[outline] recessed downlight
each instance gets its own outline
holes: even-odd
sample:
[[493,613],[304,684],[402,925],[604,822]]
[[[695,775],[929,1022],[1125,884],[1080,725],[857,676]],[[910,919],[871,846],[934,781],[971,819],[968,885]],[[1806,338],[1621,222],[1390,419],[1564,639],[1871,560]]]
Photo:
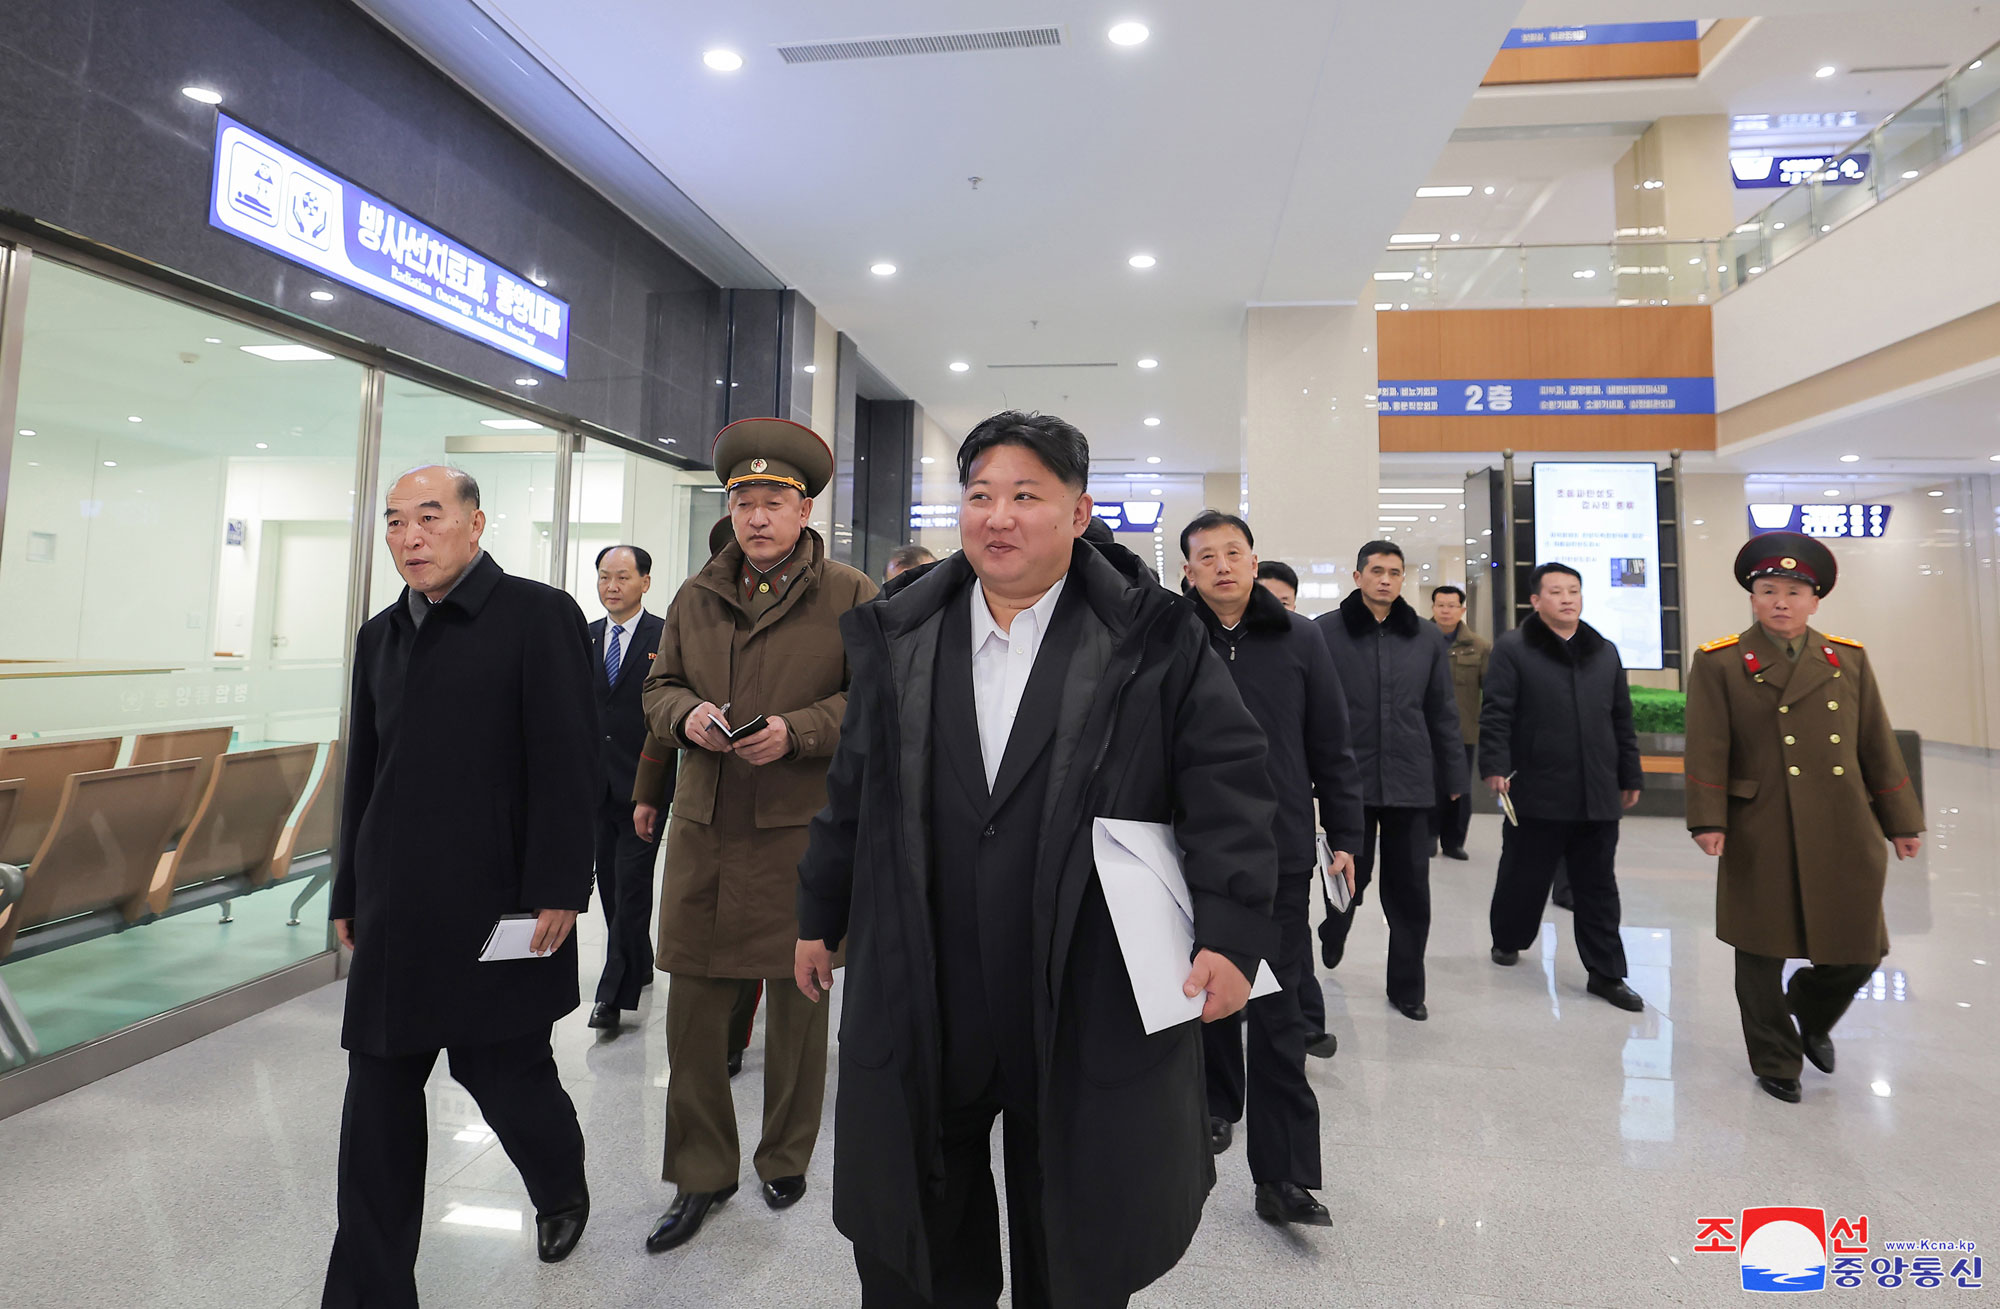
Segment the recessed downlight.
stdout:
[[38,434],[35,429],[18,429],[18,435],[24,437],[32,437]]
[[1137,368],[1149,370],[1158,367],[1158,361],[1153,358],[1142,358],[1137,361]]
[[1470,195],[1473,189],[1471,185],[1437,185],[1433,186],[1420,186],[1415,193],[1417,198],[1456,198]]
[[1128,262],[1129,266],[1136,269],[1149,269],[1155,266],[1156,260],[1152,254],[1139,253],[1129,257]]
[[929,456],[921,456],[920,463],[924,465],[931,465],[936,462],[935,457]]
[[967,361],[952,361],[948,366],[950,370],[956,373],[963,373],[969,371],[970,365]]
[[109,468],[114,468],[118,466],[117,461],[113,460],[102,461],[102,466]]
[[222,343],[220,338],[210,337],[205,337],[204,342],[208,344],[220,344]]
[[1156,455],[1147,457],[1146,462],[1151,465],[1157,465],[1162,462],[1162,458]]
[[1496,191],[1496,187],[1492,185],[1488,185],[1483,188],[1483,194],[1488,195],[1493,195]]
[[722,72],[733,72],[739,70],[744,62],[741,56],[735,52],[727,49],[718,48],[705,51],[702,57],[704,64],[712,70]]
[[1388,241],[1392,244],[1435,244],[1443,234],[1436,232],[1427,233],[1396,233],[1391,235]]
[[1847,454],[1839,457],[1841,462],[1846,463],[1850,463],[1859,462],[1861,457],[1857,454]]
[[181,87],[181,93],[184,97],[202,104],[212,106],[221,104],[222,98],[221,94],[211,88],[195,85]]
[[532,377],[517,377],[514,381],[514,385],[521,387],[533,387],[539,385],[539,380]]
[[1454,232],[1449,235],[1449,240],[1454,243],[1461,241],[1461,234]]
[[1816,78],[1823,79],[1833,76],[1837,70],[1835,66],[1831,65],[1825,65],[1816,69],[1814,75]]
[[870,266],[871,273],[877,276],[885,277],[894,275],[897,271],[897,266],[891,262],[879,261]]
[[1112,26],[1107,33],[1108,38],[1112,43],[1124,46],[1133,46],[1143,43],[1149,38],[1150,32],[1148,26],[1135,21],[1123,21]]
[[1156,416],[1148,416],[1143,421],[1144,425],[1148,427],[1156,427],[1160,425],[1162,420]]
[[137,424],[143,422],[142,416],[130,415],[126,418],[129,423]]
[[257,442],[254,447],[259,450],[265,450],[269,448],[268,442]]
[[817,368],[815,364],[808,364],[803,367],[802,371],[807,374],[816,374]]
[[1840,496],[1841,492],[1837,489],[1828,489],[1823,492],[1824,497],[1835,498]]

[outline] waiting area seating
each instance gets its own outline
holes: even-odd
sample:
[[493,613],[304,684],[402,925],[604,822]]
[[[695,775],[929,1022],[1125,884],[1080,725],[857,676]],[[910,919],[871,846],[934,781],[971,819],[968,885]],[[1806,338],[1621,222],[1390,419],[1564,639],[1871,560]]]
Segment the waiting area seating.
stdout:
[[53,825],[68,778],[75,774],[105,770],[115,766],[122,744],[121,737],[30,744],[0,748],[0,779],[20,779],[21,793],[13,826],[0,845],[0,863],[19,865],[29,864]]

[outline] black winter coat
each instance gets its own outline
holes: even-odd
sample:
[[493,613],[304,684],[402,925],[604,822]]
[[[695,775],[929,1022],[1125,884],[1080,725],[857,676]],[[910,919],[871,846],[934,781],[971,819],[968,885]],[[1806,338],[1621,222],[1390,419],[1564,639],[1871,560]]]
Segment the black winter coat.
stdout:
[[1483,693],[1478,752],[1480,778],[1513,774],[1509,794],[1520,817],[1575,821],[1615,821],[1623,814],[1620,791],[1643,789],[1643,776],[1626,674],[1617,647],[1585,622],[1567,643],[1550,630],[1539,615],[1531,614],[1519,627],[1495,640]]
[[[1088,601],[1055,716],[1040,849],[1034,865],[1033,959],[1020,961],[1019,983],[1032,994],[1044,1214],[1055,1303],[1128,1295],[1171,1269],[1190,1243],[1213,1179],[1199,1023],[1145,1035],[1094,869],[1091,826],[1098,816],[1173,823],[1184,851],[1199,944],[1235,958],[1272,958],[1278,935],[1270,915],[1277,873],[1263,739],[1188,603],[1155,584],[1127,550],[1077,543],[1067,583]],[[965,601],[973,570],[961,554],[841,619],[852,676],[841,740],[828,776],[828,806],[813,822],[797,900],[802,937],[848,943],[836,1110],[833,1211],[838,1230],[929,1294],[932,1273],[921,1201],[943,1178],[940,1129],[941,1057],[927,794],[934,748],[978,749],[977,743],[932,739],[936,652],[945,609]]]
[[1319,819],[1333,849],[1359,853],[1364,821],[1358,768],[1352,751],[1346,697],[1326,643],[1309,618],[1288,611],[1271,591],[1253,583],[1249,606],[1235,631],[1227,631],[1198,593],[1188,593],[1247,706],[1267,737],[1267,769],[1277,810],[1275,833],[1281,874],[1301,874],[1315,866],[1313,798],[1318,797]]
[[1353,749],[1358,764],[1364,803],[1369,806],[1428,808],[1466,790],[1465,758],[1449,664],[1448,645],[1438,628],[1420,619],[1408,603],[1398,597],[1385,621],[1377,622],[1358,589],[1350,592],[1335,610],[1314,619],[1326,641],[1347,697]]
[[480,963],[477,958],[497,917],[508,913],[587,908],[592,874],[592,826],[597,795],[603,786],[585,619],[566,592],[510,575],[486,555],[418,627],[408,611],[407,592],[363,625],[357,640],[338,870],[330,894],[330,917],[354,919],[355,951],[349,976],[342,1039],[347,1049],[386,1057],[542,1033],[579,1003],[576,936],[549,958]]

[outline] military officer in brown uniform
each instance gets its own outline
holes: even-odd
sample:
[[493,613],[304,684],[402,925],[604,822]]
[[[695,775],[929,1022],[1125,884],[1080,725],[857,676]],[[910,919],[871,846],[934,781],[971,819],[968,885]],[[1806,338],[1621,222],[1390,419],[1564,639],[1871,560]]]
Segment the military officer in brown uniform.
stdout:
[[[867,575],[826,557],[824,540],[807,526],[813,499],[832,477],[832,452],[811,429],[779,419],[749,419],[721,431],[711,459],[728,494],[734,537],[682,586],[669,610],[643,700],[651,734],[686,751],[675,790],[660,904],[657,965],[669,975],[666,1025],[670,1071],[663,1177],[679,1190],[646,1242],[653,1253],[676,1247],[695,1236],[710,1210],[736,1194],[741,1163],[726,1064],[732,1015],[747,982],[778,980],[767,987],[763,1129],[754,1161],[767,1205],[781,1210],[798,1200],[821,1123],[827,1047],[827,1008],[809,1003],[790,982],[795,944],[797,871],[812,817],[826,804],[826,771],[838,741],[849,681],[838,618],[878,593]],[[638,787],[646,784],[656,750],[642,753]]]
[[[1448,662],[1469,769],[1475,766],[1482,692],[1493,643],[1471,629],[1466,619],[1466,594],[1462,588],[1450,584],[1437,586],[1431,593],[1432,620],[1446,639],[1450,650]],[[1434,843],[1448,859],[1463,860],[1470,858],[1464,848],[1471,815],[1470,788],[1456,800],[1441,801],[1436,814]]]
[[[1918,854],[1923,815],[1861,643],[1815,631],[1807,624],[1836,580],[1836,563],[1824,543],[1797,533],[1767,533],[1747,541],[1734,563],[1737,579],[1750,593],[1754,623],[1741,633],[1704,644],[1694,660],[1688,686],[1686,755],[1687,825],[1704,854],[1718,856],[1717,935],[1736,948],[1736,989],[1749,1059],[1760,1087],[1782,1102],[1799,1102],[1802,1055],[1827,1074],[1835,1069],[1831,1029],[1889,949],[1882,906],[1886,870],[1885,835],[1901,860]],[[1810,960],[1781,990],[1782,969],[1790,957]]]

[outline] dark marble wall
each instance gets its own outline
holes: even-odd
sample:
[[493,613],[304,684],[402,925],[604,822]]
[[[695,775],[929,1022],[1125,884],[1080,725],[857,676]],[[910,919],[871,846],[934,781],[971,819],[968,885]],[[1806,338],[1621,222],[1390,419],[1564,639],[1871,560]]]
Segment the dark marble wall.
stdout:
[[[723,394],[731,377],[778,413],[778,292],[762,292],[772,303],[747,336],[769,331],[770,343],[730,363],[727,295],[345,0],[6,0],[0,21],[0,214],[18,225],[47,224],[378,346],[664,448],[702,458],[725,413],[750,413]],[[343,286],[330,304],[308,300],[318,276],[207,225],[215,111],[179,94],[188,83],[216,88],[230,113],[510,268],[547,278],[548,290],[572,305],[569,377],[559,378]],[[512,383],[532,374],[542,383],[530,392]]]

